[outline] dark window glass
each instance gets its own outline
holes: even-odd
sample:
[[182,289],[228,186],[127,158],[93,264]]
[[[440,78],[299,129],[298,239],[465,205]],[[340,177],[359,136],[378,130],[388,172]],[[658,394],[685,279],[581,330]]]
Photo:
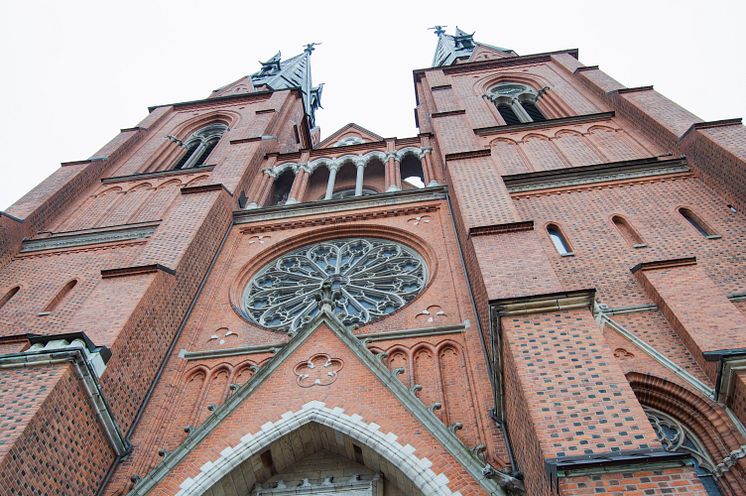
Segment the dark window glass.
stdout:
[[500,103],[497,107],[498,111],[507,124],[505,125],[512,125],[522,123],[510,105],[505,103]]

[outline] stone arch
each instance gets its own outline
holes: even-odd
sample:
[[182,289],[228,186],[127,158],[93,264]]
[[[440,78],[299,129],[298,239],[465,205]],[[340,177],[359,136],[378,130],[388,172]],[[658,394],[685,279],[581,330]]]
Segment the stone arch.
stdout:
[[201,182],[205,181],[209,176],[205,175],[200,175],[192,179],[185,184],[185,187],[190,187],[196,185]]
[[[219,457],[202,465],[199,474],[184,480],[181,484],[177,496],[200,496],[226,478],[244,462],[263,452],[288,435],[308,425],[315,424],[330,429],[375,453],[411,485],[414,490],[412,496],[426,495],[431,496],[449,496],[455,494],[449,486],[450,481],[444,473],[437,474],[432,471],[432,462],[426,458],[417,457],[417,449],[409,445],[403,446],[397,441],[398,437],[395,433],[383,433],[377,424],[367,422],[358,415],[348,415],[340,408],[329,408],[321,401],[312,401],[302,406],[300,410],[285,412],[278,421],[265,423],[258,432],[245,434],[238,444],[221,450]],[[389,478],[393,480],[398,479],[393,474]]]
[[240,114],[229,110],[216,110],[192,118],[178,125],[172,130],[171,135],[184,140],[200,129],[212,124],[225,124],[229,130],[235,127],[240,120]]
[[201,424],[211,413],[211,408],[215,408],[224,402],[227,396],[229,386],[232,375],[232,366],[227,363],[220,363],[211,369],[206,379],[198,414],[198,424]]
[[496,163],[501,174],[516,174],[528,172],[532,170],[528,163],[524,154],[521,150],[520,145],[514,140],[507,138],[497,138],[490,143],[490,148],[493,148],[492,158]]
[[526,135],[522,139],[522,149],[528,158],[532,168],[536,170],[550,170],[563,168],[567,166],[567,160],[562,154],[551,138],[542,134],[531,133]]
[[563,129],[556,132],[553,141],[560,151],[568,160],[572,166],[578,166],[598,164],[604,161],[604,157],[584,134],[575,130],[567,129]]
[[401,367],[405,369],[403,374],[401,374],[397,377],[407,386],[411,386],[413,382],[413,376],[411,355],[408,348],[400,345],[395,345],[386,350],[387,356],[386,362],[391,370]]
[[737,462],[738,458],[743,458],[746,454],[744,446],[746,439],[738,434],[737,428],[722,409],[707,399],[681,386],[656,376],[638,372],[629,372],[626,376],[639,402],[644,406],[651,407],[664,413],[679,421],[697,436],[716,465],[721,484],[735,494],[746,493],[746,469]]

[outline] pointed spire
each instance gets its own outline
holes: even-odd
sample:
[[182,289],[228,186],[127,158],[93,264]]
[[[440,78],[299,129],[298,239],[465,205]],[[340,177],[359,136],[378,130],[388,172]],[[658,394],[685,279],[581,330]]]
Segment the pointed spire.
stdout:
[[438,36],[438,41],[432,63],[433,67],[440,67],[454,64],[457,60],[466,59],[470,56],[478,44],[502,52],[513,52],[510,50],[474,42],[474,32],[469,33],[456,26],[454,35],[447,35],[444,29],[446,26],[437,25],[428,29],[433,29]]
[[282,60],[280,51],[266,62],[260,62],[262,67],[260,71],[250,76],[255,88],[263,87],[270,90],[298,89],[302,92],[306,115],[308,115],[311,129],[315,126],[315,110],[321,107],[321,101],[322,85],[313,88],[311,76],[310,57],[316,46],[322,43],[313,42],[305,45],[303,52],[286,60]]

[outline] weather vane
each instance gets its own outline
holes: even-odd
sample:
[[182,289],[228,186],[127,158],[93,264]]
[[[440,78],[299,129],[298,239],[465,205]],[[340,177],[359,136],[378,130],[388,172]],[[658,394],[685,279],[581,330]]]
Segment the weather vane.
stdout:
[[449,27],[446,25],[436,25],[434,26],[426,29],[430,30],[434,30],[435,34],[439,36],[440,36],[446,33],[445,32],[444,28]]
[[304,45],[304,52],[310,55],[315,49],[316,44],[317,45],[321,45],[323,43],[319,42],[314,42]]

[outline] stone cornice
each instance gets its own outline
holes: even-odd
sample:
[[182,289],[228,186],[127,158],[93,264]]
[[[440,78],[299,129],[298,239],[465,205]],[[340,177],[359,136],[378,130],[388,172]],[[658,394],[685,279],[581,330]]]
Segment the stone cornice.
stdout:
[[510,125],[494,126],[474,129],[473,132],[480,136],[489,136],[499,134],[523,131],[526,130],[551,128],[552,127],[591,122],[604,121],[615,117],[615,111],[604,112],[557,118],[538,122],[529,122]]
[[215,183],[211,184],[207,184],[191,186],[187,186],[180,188],[181,195],[193,194],[198,193],[218,191],[225,191],[229,196],[233,196],[231,192],[221,183]]
[[187,360],[199,360],[232,356],[255,354],[277,353],[286,343],[280,343],[276,345],[264,345],[237,347],[211,350],[193,351],[181,350],[178,356]]
[[683,466],[690,463],[691,454],[686,452],[670,452],[658,449],[650,449],[600,453],[569,457],[550,458],[545,460],[545,468],[551,485],[556,487],[559,478],[600,473],[613,473],[629,471],[649,470]]
[[60,249],[95,244],[125,241],[148,238],[155,232],[158,222],[116,226],[86,231],[56,233],[44,238],[28,239],[22,242],[20,253],[27,253],[45,250]]
[[568,168],[501,176],[510,193],[521,193],[541,190],[579,186],[612,181],[619,181],[675,174],[689,173],[690,170],[684,157],[679,158],[660,160],[656,157],[649,158]]
[[[149,112],[161,107],[169,107],[169,106],[180,109],[187,107],[194,107],[209,106],[213,104],[229,102],[230,103],[245,101],[259,101],[268,99],[275,91],[260,91],[252,93],[244,93],[236,95],[230,95],[197,100],[178,102],[174,103],[157,105],[148,107]],[[300,91],[297,89],[291,89],[289,90],[277,90],[280,91]]]
[[173,276],[177,272],[173,269],[160,264],[151,264],[109,269],[101,269],[101,275],[102,279],[108,279],[112,278],[155,273],[159,272],[163,272]]
[[476,158],[485,157],[491,156],[491,149],[487,148],[488,149],[483,149],[461,152],[446,154],[445,157],[446,162]]
[[[721,354],[719,359],[720,363],[716,385],[715,394],[715,398],[718,402],[727,406],[732,406],[730,403],[732,394],[736,383],[735,379],[737,374],[746,371],[746,350],[724,350],[732,353],[726,354]],[[710,361],[707,355],[715,352],[705,353],[705,359]]]
[[273,206],[248,210],[234,211],[234,224],[244,224],[272,220],[288,219],[318,214],[329,214],[347,211],[399,205],[428,201],[445,199],[446,190],[444,186],[426,188],[342,199],[322,200],[311,202],[306,202],[289,205]]
[[497,316],[523,315],[585,308],[592,309],[595,297],[595,289],[584,289],[565,292],[527,296],[523,297],[494,300],[490,301],[490,305]]
[[445,67],[434,67],[418,69],[413,71],[415,82],[428,71],[437,70],[441,70],[446,74],[451,74],[464,73],[529,64],[533,63],[550,61],[553,55],[565,54],[569,54],[577,59],[579,54],[578,49],[566,49],[563,50],[520,56],[472,62],[468,62]]
[[534,230],[534,223],[532,219],[528,221],[523,221],[500,224],[489,225],[473,227],[469,229],[469,237],[516,232],[529,231]]
[[187,169],[169,170],[141,173],[122,176],[115,176],[101,179],[102,183],[106,184],[122,182],[143,180],[147,179],[195,174],[209,172],[215,168],[215,165],[208,165],[200,167]]
[[586,71],[599,70],[599,66],[598,65],[595,65],[591,66],[583,66],[576,68],[573,72],[573,73],[586,72]]
[[458,115],[462,115],[466,114],[466,110],[464,109],[456,109],[458,110],[443,111],[439,112],[435,112],[431,114],[431,118],[437,118]]
[[655,89],[652,85],[643,86],[626,88],[621,88],[610,91],[609,94],[622,94],[639,92],[652,91]]
[[693,131],[721,127],[738,126],[742,125],[742,118],[731,118],[733,119],[728,119],[712,121],[700,122],[692,124],[687,130],[681,137],[678,141],[681,141],[688,135]]
[[642,262],[637,264],[630,269],[633,274],[639,271],[663,269],[694,265],[697,263],[696,257],[687,257],[683,258]]

